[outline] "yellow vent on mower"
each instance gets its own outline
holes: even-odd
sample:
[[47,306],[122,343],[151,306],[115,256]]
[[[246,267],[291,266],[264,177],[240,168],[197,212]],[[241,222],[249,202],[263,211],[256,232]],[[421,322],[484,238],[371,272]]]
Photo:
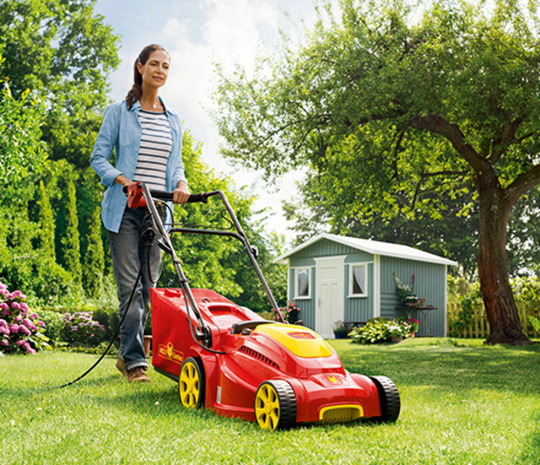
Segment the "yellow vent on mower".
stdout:
[[321,423],[342,423],[354,421],[363,416],[363,408],[359,405],[340,405],[336,406],[333,406],[322,408],[319,415]]

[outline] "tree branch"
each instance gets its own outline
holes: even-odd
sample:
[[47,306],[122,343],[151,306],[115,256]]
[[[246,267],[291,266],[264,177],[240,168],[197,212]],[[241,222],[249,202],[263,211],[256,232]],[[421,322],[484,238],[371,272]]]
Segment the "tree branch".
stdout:
[[517,176],[513,182],[505,188],[505,194],[507,199],[510,203],[512,205],[518,200],[521,195],[523,195],[540,183],[540,165],[534,165],[531,169]]
[[417,129],[424,130],[440,135],[447,139],[457,151],[477,173],[482,173],[486,168],[486,162],[466,140],[464,135],[456,124],[451,124],[443,118],[437,115],[429,114],[426,116],[421,116],[417,115],[412,117],[410,121],[411,126]]
[[520,126],[523,121],[523,117],[519,117],[514,120],[503,125],[500,138],[494,141],[492,145],[491,152],[487,158],[491,163],[494,166],[507,148],[518,140],[515,137],[516,133]]

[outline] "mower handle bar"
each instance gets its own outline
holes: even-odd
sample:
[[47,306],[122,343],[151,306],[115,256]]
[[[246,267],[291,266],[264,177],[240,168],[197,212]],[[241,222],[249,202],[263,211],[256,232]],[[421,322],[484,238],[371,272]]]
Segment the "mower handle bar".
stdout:
[[[164,201],[173,201],[173,192],[162,191],[158,190],[150,190],[150,193],[153,198]],[[186,203],[194,203],[198,202],[207,203],[209,195],[215,195],[213,192],[211,193],[207,193],[191,194],[188,199]],[[126,195],[128,191],[128,186],[123,186],[123,191]]]
[[[154,190],[149,190],[153,198],[164,201],[173,201],[173,193],[164,191]],[[207,203],[209,194],[207,193],[199,193],[197,194],[191,194],[188,199],[186,203],[193,203],[198,202]]]

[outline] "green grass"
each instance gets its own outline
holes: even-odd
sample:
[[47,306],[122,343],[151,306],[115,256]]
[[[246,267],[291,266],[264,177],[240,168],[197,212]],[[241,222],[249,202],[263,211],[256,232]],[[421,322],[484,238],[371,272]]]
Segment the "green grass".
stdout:
[[402,400],[402,413],[397,423],[391,425],[351,424],[299,427],[288,431],[266,432],[251,423],[219,417],[211,412],[185,410],[179,405],[174,382],[152,371],[152,385],[127,385],[116,371],[113,358],[107,358],[87,377],[73,386],[58,390],[48,389],[75,378],[95,361],[95,355],[60,352],[39,353],[35,356],[8,356],[0,359],[0,464],[108,463],[212,464],[216,463],[305,464],[540,464],[540,345],[525,347],[484,347],[481,341],[415,338],[396,345],[370,346],[351,345],[347,340],[331,341],[349,371],[372,375],[387,375],[397,384]]

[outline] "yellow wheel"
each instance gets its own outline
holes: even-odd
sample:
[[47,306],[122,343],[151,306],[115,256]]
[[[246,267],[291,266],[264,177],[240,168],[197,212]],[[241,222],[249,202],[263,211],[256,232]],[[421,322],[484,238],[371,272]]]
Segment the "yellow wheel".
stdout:
[[267,429],[272,430],[292,427],[296,422],[297,405],[293,389],[286,381],[277,380],[275,381],[267,381],[261,384],[257,391],[255,399],[255,414],[256,420],[262,429]]
[[178,388],[179,388],[179,395],[181,403],[187,408],[196,408],[204,406],[205,383],[203,366],[199,359],[189,357],[183,362],[180,372]]

